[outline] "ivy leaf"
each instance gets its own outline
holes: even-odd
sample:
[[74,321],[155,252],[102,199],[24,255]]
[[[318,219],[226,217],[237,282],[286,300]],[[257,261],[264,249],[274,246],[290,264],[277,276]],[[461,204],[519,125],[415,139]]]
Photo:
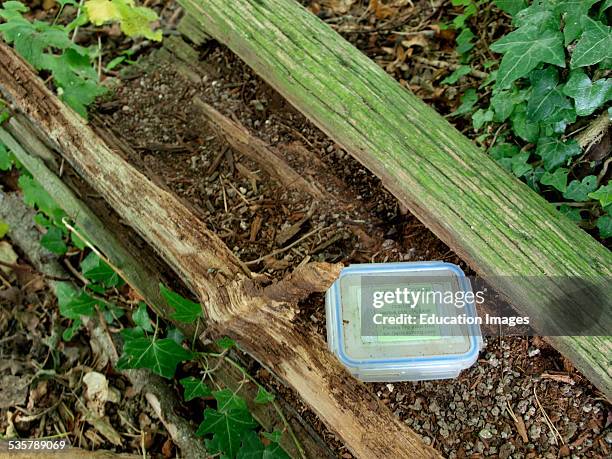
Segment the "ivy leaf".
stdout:
[[493,121],[494,112],[491,110],[478,109],[472,116],[472,120],[474,129],[478,130],[484,126],[488,122]]
[[492,51],[504,54],[497,75],[496,87],[500,89],[508,88],[516,80],[525,76],[543,62],[565,68],[565,53],[563,45],[563,37],[559,29],[559,22],[549,14],[537,22],[533,20],[526,23],[523,26],[498,40],[490,47]]
[[132,315],[132,319],[136,325],[144,330],[149,332],[153,332],[152,322],[149,316],[147,309],[147,305],[141,301],[138,308]]
[[572,54],[570,63],[572,68],[582,67],[596,64],[607,59],[612,59],[612,34],[611,27],[607,26],[600,22],[592,19],[587,16],[583,16],[582,21],[582,26],[584,31]]
[[589,77],[581,70],[574,70],[564,88],[563,93],[574,99],[576,113],[580,116],[586,116],[590,115],[598,108],[608,101],[612,99],[612,79],[601,79],[593,83]]
[[500,123],[504,122],[509,118],[513,111],[515,106],[514,100],[510,96],[509,91],[499,91],[491,97],[490,105],[493,109],[495,114],[494,113],[493,121]]
[[92,281],[101,283],[107,287],[112,287],[117,286],[120,282],[120,278],[116,272],[103,260],[98,255],[92,252],[81,262],[81,269],[85,278]]
[[601,238],[604,239],[612,237],[612,218],[608,215],[603,215],[598,218],[596,224]]
[[235,341],[228,337],[226,336],[221,338],[216,341],[216,344],[223,349],[228,349],[236,345]]
[[588,197],[598,200],[603,208],[604,208],[612,204],[612,184],[608,183],[607,185],[599,187],[597,190],[588,194]]
[[528,6],[526,0],[495,0],[495,5],[500,9],[513,17],[517,13]]
[[149,8],[136,6],[133,0],[89,0],[85,2],[85,9],[90,20],[95,25],[101,25],[107,22],[115,21],[120,23],[121,29],[128,37],[142,36],[155,41],[162,41],[162,30],[153,31],[150,24],[158,19],[157,13],[153,10]]
[[117,367],[121,369],[147,368],[159,375],[166,378],[172,378],[175,373],[177,365],[181,362],[192,358],[193,354],[185,349],[170,338],[159,339],[155,339],[148,337],[143,337],[127,340],[124,344],[123,354],[121,359],[117,362]]
[[175,328],[172,328],[167,332],[166,337],[175,341],[179,345],[183,342],[184,338],[185,338],[183,334],[179,329]]
[[260,404],[264,404],[272,402],[275,398],[274,394],[271,393],[261,387],[259,387],[258,392],[254,400],[256,404],[257,403]]
[[555,6],[556,11],[562,15],[564,20],[564,28],[563,30],[566,47],[568,45],[581,35],[582,31],[582,17],[588,13],[593,4],[597,3],[600,0],[563,0]]
[[564,204],[560,206],[559,211],[564,215],[574,222],[579,223],[582,221],[581,210]]
[[519,154],[520,150],[518,146],[512,144],[506,143],[499,143],[492,147],[490,151],[491,156],[496,159],[506,158],[510,158],[518,154]]
[[581,153],[581,149],[577,142],[573,139],[566,142],[561,141],[559,138],[549,137],[543,137],[538,140],[536,151],[536,153],[543,159],[545,170],[550,171],[566,163],[568,159]]
[[252,431],[244,433],[242,440],[242,445],[236,456],[236,459],[263,459],[263,456],[265,448],[259,437],[256,432]]
[[67,246],[64,240],[64,235],[61,229],[55,226],[51,226],[47,231],[42,237],[40,241],[41,245],[51,252],[58,255],[64,255],[67,251]]
[[469,65],[461,65],[448,76],[441,81],[441,84],[453,84],[457,82],[461,78],[466,75],[470,73],[472,69]]
[[11,154],[5,146],[0,142],[0,171],[7,171],[11,169],[13,163],[13,159]]
[[472,112],[474,106],[478,100],[478,96],[476,90],[473,88],[469,88],[461,97],[461,104],[450,116],[454,117],[466,114]]
[[79,319],[75,319],[70,326],[63,331],[62,336],[63,341],[68,342],[72,340],[72,339],[77,333],[80,329],[82,325],[82,322],[80,318]]
[[530,156],[529,152],[522,152],[515,156],[511,160],[511,167],[512,171],[515,176],[520,178],[528,172],[534,168],[527,162]]
[[475,37],[474,33],[468,28],[464,28],[461,32],[456,39],[457,44],[456,51],[458,54],[463,55],[470,51],[474,47],[474,43],[472,41]]
[[563,193],[564,198],[575,201],[580,202],[587,201],[589,193],[593,192],[597,187],[597,177],[593,175],[590,175],[583,178],[582,181],[578,180],[574,180],[569,184],[565,193]]
[[202,315],[202,309],[200,304],[193,302],[170,290],[160,283],[160,290],[162,295],[166,300],[170,306],[174,308],[175,312],[170,316],[175,320],[186,323],[193,323],[196,319]]
[[31,177],[25,174],[21,174],[18,181],[19,186],[23,193],[24,202],[31,207],[36,207],[41,211],[52,219],[56,224],[61,225],[61,221],[66,215],[64,212],[55,202],[42,186]]
[[180,379],[180,383],[184,389],[184,397],[185,401],[189,401],[196,398],[203,397],[208,397],[213,393],[207,385],[203,383],[201,379],[198,379],[192,376]]
[[548,185],[553,187],[563,193],[567,190],[568,169],[563,168],[559,168],[554,171],[554,173],[546,172],[541,176],[540,182],[544,185]]
[[540,129],[538,123],[529,122],[527,118],[527,103],[523,103],[517,106],[516,106],[510,118],[512,124],[512,128],[515,134],[525,141],[533,143],[538,140]]
[[98,84],[97,75],[89,61],[89,57],[82,55],[71,49],[60,55],[46,55],[44,63],[44,67],[51,71],[61,99],[68,105],[84,118],[87,118],[87,106],[94,102],[96,98],[106,93],[106,88]]
[[213,434],[213,438],[209,445],[214,451],[210,452],[221,452],[230,457],[235,457],[240,449],[242,437],[248,432],[255,428],[257,424],[253,419],[244,400],[232,392],[227,389],[213,392],[213,396],[217,401],[218,410],[207,408],[204,412],[204,419],[197,430],[196,435],[200,435]]
[[548,118],[553,114],[565,109],[571,109],[572,106],[568,99],[562,93],[558,84],[558,72],[555,67],[549,66],[542,70],[536,70],[531,73],[530,78],[533,87],[532,92],[527,105],[527,116],[530,121],[538,122]]
[[99,302],[84,292],[78,292],[69,282],[56,282],[55,293],[57,298],[60,314],[64,317],[71,319],[80,319],[81,316],[92,316],[94,312],[94,308]]

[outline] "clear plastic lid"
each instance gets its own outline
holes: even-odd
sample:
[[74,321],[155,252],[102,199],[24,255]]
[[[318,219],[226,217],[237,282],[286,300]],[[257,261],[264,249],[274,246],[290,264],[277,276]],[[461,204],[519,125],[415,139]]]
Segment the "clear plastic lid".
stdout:
[[342,270],[339,278],[326,293],[326,305],[328,345],[346,367],[357,377],[366,381],[390,381],[436,379],[456,377],[462,369],[470,367],[476,360],[483,341],[477,321],[472,289],[462,270],[454,264],[439,262],[420,262],[352,265]]

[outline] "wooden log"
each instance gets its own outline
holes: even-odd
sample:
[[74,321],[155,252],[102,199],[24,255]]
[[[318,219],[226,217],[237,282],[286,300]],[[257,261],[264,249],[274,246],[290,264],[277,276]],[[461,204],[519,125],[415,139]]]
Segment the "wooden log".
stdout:
[[[290,321],[297,305],[275,301],[267,297],[251,277],[250,273],[225,245],[173,195],[159,188],[110,149],[77,114],[60,102],[44,85],[27,64],[4,43],[0,43],[0,90],[13,109],[18,110],[30,119],[80,175],[155,249],[198,296],[210,325],[212,336],[228,335],[236,340],[240,346],[300,394],[304,400],[331,430],[335,431],[355,455],[361,457],[440,457],[436,450],[422,443],[421,438],[390,412],[365,385],[355,380],[328,350],[322,338],[312,330],[298,328]],[[334,280],[340,270],[338,266],[319,264],[319,284],[315,290],[322,290]]]
[[[604,289],[608,288],[612,274],[612,254],[528,187],[502,169],[498,164],[432,109],[407,90],[323,22],[293,0],[179,0],[185,11],[201,24],[202,30],[230,48],[265,80],[328,135],[381,179],[384,185],[443,241],[500,292],[504,293],[520,311],[530,316],[532,320],[554,324],[557,318],[546,306],[550,299],[571,292],[571,283],[556,284],[550,279],[574,277],[585,279]],[[546,338],[611,399],[612,395],[612,368],[609,364],[612,338],[604,336],[553,336]],[[607,335],[612,319],[612,308],[605,306],[600,321]],[[548,282],[534,282],[534,278],[548,277]]]
[[[153,266],[142,259],[143,251],[139,250],[137,258],[122,240],[117,239],[88,206],[79,199],[45,163],[56,164],[55,155],[33,135],[31,131],[14,117],[9,122],[7,127],[11,133],[0,127],[0,141],[8,147],[18,160],[32,175],[67,214],[82,233],[116,268],[126,282],[145,299],[146,303],[160,316],[167,318],[173,311],[168,310],[158,286],[161,279]],[[31,212],[23,216],[10,205],[0,190],[0,219],[8,223],[11,228],[10,235],[32,260],[34,264],[41,272],[61,278],[64,273],[54,257],[49,257],[47,252],[40,253],[28,242],[36,239]],[[285,429],[284,422],[275,410],[267,404],[260,404],[253,402],[258,389],[240,383],[243,379],[243,374],[228,364],[222,364],[215,371],[216,379],[232,390],[242,387],[249,410],[257,421],[268,431]],[[290,435],[283,435],[280,443],[284,450],[293,458],[301,458],[304,454],[298,449],[303,448],[308,458],[316,459],[333,456],[332,452],[316,432],[307,428],[305,421],[294,412],[284,414],[300,445],[296,445]],[[190,341],[194,339],[195,329],[177,321],[175,325]],[[37,147],[32,155],[22,147],[20,142]],[[15,225],[14,222],[28,219],[28,225]],[[18,143],[13,136],[20,136]],[[283,408],[289,406],[283,402]]]

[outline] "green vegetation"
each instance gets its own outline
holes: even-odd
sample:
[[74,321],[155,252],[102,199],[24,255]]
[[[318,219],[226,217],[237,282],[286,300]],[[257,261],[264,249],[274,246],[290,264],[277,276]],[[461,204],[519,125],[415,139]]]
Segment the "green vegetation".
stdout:
[[[527,7],[527,2],[496,0],[494,4],[513,17],[512,23],[514,30],[493,43],[489,48],[502,56],[499,68],[477,89],[469,89],[462,96],[462,103],[453,116],[471,116],[474,130],[485,132],[477,139],[490,147],[490,153],[500,165],[556,204],[561,212],[585,228],[597,227],[602,240],[612,236],[611,184],[602,182],[605,172],[597,174],[598,164],[585,158],[584,151],[573,136],[577,126],[584,130],[588,121],[599,115],[612,116],[604,107],[612,98],[612,80],[609,76],[612,65],[612,32],[606,12],[612,2],[595,0],[536,0]],[[477,1],[461,0],[452,3],[466,6],[464,15],[470,15]],[[457,51],[464,60],[466,46],[461,33],[457,38]],[[478,101],[483,99],[491,84],[489,103],[479,106]]]
[[[59,0],[61,7],[53,24],[41,21],[26,19],[29,8],[19,1],[7,1],[1,4],[0,17],[4,21],[0,26],[0,33],[6,42],[12,44],[17,52],[37,70],[51,77],[60,98],[83,117],[87,118],[87,107],[98,97],[104,94],[107,90],[100,82],[101,69],[96,67],[101,51],[98,46],[83,47],[75,43],[75,38],[78,28],[91,21],[94,25],[99,25],[112,21],[119,22],[122,30],[128,37],[143,36],[155,40],[161,40],[161,31],[151,31],[150,22],[157,20],[157,14],[149,8],[136,7],[132,0],[91,0],[84,2],[84,9],[79,9],[76,0]],[[77,8],[76,15],[72,21],[64,25],[58,24],[58,20],[67,5]],[[113,61],[114,66],[122,61]]]

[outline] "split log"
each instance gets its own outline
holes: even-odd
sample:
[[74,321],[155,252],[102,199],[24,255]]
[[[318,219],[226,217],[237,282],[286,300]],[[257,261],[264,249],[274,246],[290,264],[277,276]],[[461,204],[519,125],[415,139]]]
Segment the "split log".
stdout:
[[[13,110],[19,111],[29,118],[79,174],[86,181],[104,197],[123,219],[131,225],[160,255],[197,295],[204,309],[213,336],[227,335],[235,339],[241,347],[282,380],[295,389],[329,428],[336,432],[354,454],[360,457],[440,457],[436,451],[422,442],[420,438],[385,407],[365,385],[355,380],[328,350],[322,338],[312,330],[299,329],[290,321],[297,305],[269,299],[252,278],[248,270],[223,243],[174,196],[156,186],[117,154],[113,152],[87,124],[53,95],[25,62],[4,44],[0,42],[0,89]],[[320,264],[320,285],[330,284],[338,273],[340,267]]]
[[[54,153],[41,143],[24,124],[13,117],[6,126],[11,133],[0,127],[0,139],[66,213],[80,231],[112,264],[126,281],[158,315],[167,318],[170,312],[157,286],[161,280],[152,263],[146,261],[140,249],[136,252],[122,240],[113,235],[88,206],[75,196],[69,188],[45,163],[57,164]],[[0,218],[11,226],[10,235],[30,258],[34,265],[43,273],[62,278],[64,272],[53,256],[45,251],[39,252],[37,240],[38,232],[34,227],[33,210],[21,212],[25,205],[17,206],[17,196],[5,195],[0,191]],[[228,364],[221,364],[215,371],[215,378],[233,391],[241,387],[250,411],[255,419],[268,431],[277,430],[281,431],[285,428],[284,421],[270,405],[254,403],[257,388],[239,383],[245,378],[238,370]],[[296,445],[290,435],[283,435],[280,444],[291,457],[304,457],[300,449],[305,449],[306,457],[315,459],[333,457],[333,453],[317,433],[307,427],[306,421],[293,411],[284,415],[300,445]],[[196,330],[178,321],[175,325],[191,341]],[[139,386],[150,386],[159,391],[158,399],[168,399],[158,384],[139,384]],[[129,377],[141,382],[145,379],[134,371]],[[21,143],[32,146],[32,155],[22,147]],[[187,449],[180,441],[176,444],[183,450]],[[285,401],[282,408],[290,408]],[[176,418],[172,424],[181,424]],[[18,143],[12,135],[20,137]],[[181,435],[183,441],[189,436]],[[168,413],[168,408],[162,411]]]
[[[612,254],[527,186],[506,172],[492,159],[432,109],[407,90],[323,22],[293,0],[178,0],[188,15],[201,24],[201,30],[226,45],[249,65],[266,81],[331,138],[376,175],[393,195],[498,291],[506,295],[516,307],[533,320],[563,326],[555,322],[559,318],[545,305],[562,294],[570,299],[575,285],[561,280],[576,277],[587,280],[606,291],[612,276]],[[546,338],[611,399],[612,395],[612,370],[609,364],[612,338],[604,336],[554,336]],[[612,319],[612,310],[607,302],[603,307],[600,323],[607,335]],[[533,282],[545,276],[547,281]]]

